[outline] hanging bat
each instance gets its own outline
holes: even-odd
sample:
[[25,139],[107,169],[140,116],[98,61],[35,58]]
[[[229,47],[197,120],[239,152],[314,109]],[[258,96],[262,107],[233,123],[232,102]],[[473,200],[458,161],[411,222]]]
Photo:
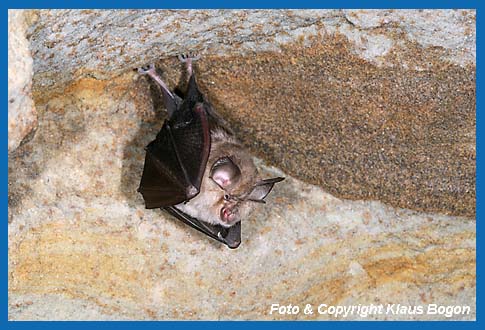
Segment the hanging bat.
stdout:
[[262,180],[259,175],[250,155],[236,138],[224,119],[220,117],[198,88],[192,68],[192,61],[195,57],[181,57],[181,61],[186,63],[188,86],[183,99],[171,91],[156,72],[154,65],[137,70],[142,74],[147,74],[160,85],[164,102],[169,116],[154,140],[146,148],[146,156],[139,191],[142,195],[147,209],[161,208],[188,225],[225,244],[230,248],[237,248],[241,242],[241,220],[247,218],[254,207],[254,203],[264,203],[265,198],[273,188],[274,184],[285,179],[281,177]]

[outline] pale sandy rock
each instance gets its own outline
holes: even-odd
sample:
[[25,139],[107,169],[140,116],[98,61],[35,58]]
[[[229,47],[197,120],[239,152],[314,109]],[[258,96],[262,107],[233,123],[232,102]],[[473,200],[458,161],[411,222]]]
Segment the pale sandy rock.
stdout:
[[[9,252],[9,320],[25,320],[300,319],[335,319],[331,314],[270,315],[271,304],[313,305],[315,311],[320,304],[351,306],[400,304],[404,306],[469,306],[470,313],[448,316],[431,314],[354,314],[336,319],[444,320],[476,320],[475,123],[475,51],[469,40],[475,40],[474,11],[342,11],[336,10],[232,11],[37,10],[24,12],[34,60],[34,98],[39,115],[37,132],[31,141],[11,152],[9,159]],[[155,60],[170,87],[182,79],[177,55],[182,51],[198,51],[204,56],[195,64],[200,86],[255,156],[259,169],[268,176],[282,175],[287,177],[243,225],[242,246],[231,251],[157,210],[146,210],[137,189],[143,167],[144,148],[155,136],[164,120],[163,108],[145,78],[141,78],[131,69]],[[351,201],[334,195],[369,201]],[[271,168],[265,160],[285,170]],[[18,78],[9,71],[9,80]],[[10,12],[18,20],[20,12]]]
[[215,102],[254,153],[266,153],[261,156],[297,178],[319,185],[338,197],[378,199],[395,206],[456,215],[475,216],[475,10],[125,10],[32,10],[25,13],[29,23],[28,34],[34,56],[34,96],[37,102],[43,104],[56,95],[68,92],[72,82],[83,77],[108,80],[143,64],[162,59],[167,78],[174,77],[174,57],[182,52],[195,51],[204,57],[200,64],[205,75],[201,81],[217,95]]
[[181,52],[193,51],[205,55],[226,55],[279,50],[282,45],[319,34],[334,33],[344,34],[355,45],[354,52],[365,59],[381,65],[396,65],[384,57],[392,49],[398,53],[409,41],[428,47],[444,48],[443,57],[461,65],[475,64],[475,10],[445,10],[435,11],[409,10],[405,11],[393,10],[368,11],[336,10],[116,10],[41,10],[32,12],[32,25],[29,30],[34,56],[36,75],[34,79],[36,89],[54,91],[62,88],[65,83],[83,76],[93,75],[99,78],[108,78],[123,71],[163,58],[177,55]]
[[[425,47],[439,47],[449,51],[447,58],[453,62],[464,65],[476,62],[476,19],[474,10],[453,10],[448,10],[343,10],[345,17],[353,26],[359,30],[375,31],[378,34],[388,34],[391,29],[395,33],[399,33],[407,39],[413,41]],[[394,38],[398,44],[403,44],[398,39]]]
[[26,31],[28,27],[25,18],[25,11],[17,10],[9,10],[8,13],[8,151],[10,152],[16,149],[26,135],[30,133],[37,125],[37,115],[31,92],[33,71],[30,45],[26,37]]
[[153,112],[147,84],[132,73],[111,81],[82,80],[72,88],[70,94],[51,100],[41,108],[38,132],[30,143],[19,148],[9,162],[9,320],[67,320],[256,319],[335,319],[333,315],[270,315],[271,304],[313,305],[315,309],[320,305],[394,304],[427,306],[431,304],[470,306],[470,313],[463,315],[398,315],[390,313],[364,316],[355,314],[337,319],[368,319],[471,320],[476,318],[475,298],[476,292],[475,219],[422,213],[389,207],[379,202],[348,201],[336,198],[318,188],[294,179],[258,160],[257,165],[268,176],[284,175],[288,178],[276,187],[268,199],[243,225],[242,246],[236,250],[229,250],[157,210],[144,210],[142,197],[136,192],[142,170],[144,154],[143,148],[155,135],[161,124]]

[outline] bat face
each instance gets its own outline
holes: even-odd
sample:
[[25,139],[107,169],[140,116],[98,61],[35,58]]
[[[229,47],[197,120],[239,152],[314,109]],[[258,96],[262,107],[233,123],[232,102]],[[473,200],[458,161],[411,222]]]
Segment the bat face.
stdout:
[[187,202],[176,205],[179,209],[193,217],[212,224],[230,227],[241,220],[249,216],[257,201],[248,199],[260,180],[258,172],[251,157],[237,141],[222,130],[218,129],[211,132],[212,146],[199,193],[196,197]]

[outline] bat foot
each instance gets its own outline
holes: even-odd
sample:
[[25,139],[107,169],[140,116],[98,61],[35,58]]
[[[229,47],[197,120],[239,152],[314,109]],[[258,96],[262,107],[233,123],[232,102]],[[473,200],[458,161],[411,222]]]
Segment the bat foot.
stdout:
[[187,54],[182,54],[178,55],[178,58],[181,62],[186,63],[192,61],[199,60],[201,56],[195,53],[185,53]]
[[[170,100],[173,100],[174,98],[173,94],[170,91],[168,87],[163,81],[159,75],[157,74],[155,66],[153,63],[152,63],[147,66],[143,66],[137,69],[138,73],[142,75],[148,75],[160,85]],[[170,111],[169,109],[169,113],[170,115]]]
[[140,67],[137,69],[138,73],[143,75],[150,74],[155,74],[155,65],[153,63],[149,64],[150,65]]
[[194,61],[200,59],[200,56],[194,53],[190,53],[186,54],[180,54],[178,57],[180,61],[186,64],[187,71],[189,79],[191,77],[193,72],[192,65],[192,61]]

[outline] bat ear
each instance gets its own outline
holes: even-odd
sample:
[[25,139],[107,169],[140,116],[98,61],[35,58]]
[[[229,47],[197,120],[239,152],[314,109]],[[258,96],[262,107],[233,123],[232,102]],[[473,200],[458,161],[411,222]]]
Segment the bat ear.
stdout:
[[264,198],[269,194],[273,187],[275,183],[276,183],[281,181],[285,179],[282,177],[276,177],[278,178],[267,179],[259,181],[254,187],[253,189],[245,199],[257,202],[260,202],[264,203]]
[[241,172],[238,166],[228,157],[222,157],[215,162],[211,169],[210,175],[209,177],[224,190],[226,188],[238,181],[241,175]]

